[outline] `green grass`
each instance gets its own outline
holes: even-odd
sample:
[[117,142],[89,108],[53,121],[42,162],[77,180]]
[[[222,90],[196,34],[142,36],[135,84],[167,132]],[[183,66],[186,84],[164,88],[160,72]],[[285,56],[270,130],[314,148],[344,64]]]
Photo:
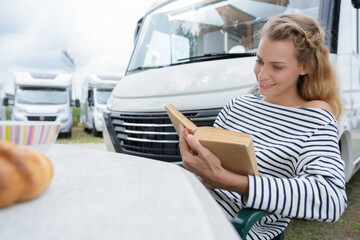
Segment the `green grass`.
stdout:
[[6,120],[11,120],[12,108],[12,106],[8,106],[7,108],[6,106]]
[[290,223],[288,227],[285,232],[285,239],[298,240],[302,240],[306,239],[313,240],[324,239],[360,240],[360,171],[358,171],[346,185],[346,190],[348,198],[348,206],[344,213],[341,217],[339,221],[334,223],[328,223],[311,221],[307,220],[293,219]]
[[73,127],[72,130],[72,136],[71,138],[67,138],[59,137],[58,138],[55,143],[62,144],[82,143],[104,143],[104,139],[101,137],[95,137],[90,133],[85,132],[81,124],[77,124],[79,125]]
[[79,107],[73,107],[73,125],[75,126],[79,126],[80,122],[80,120],[81,108]]

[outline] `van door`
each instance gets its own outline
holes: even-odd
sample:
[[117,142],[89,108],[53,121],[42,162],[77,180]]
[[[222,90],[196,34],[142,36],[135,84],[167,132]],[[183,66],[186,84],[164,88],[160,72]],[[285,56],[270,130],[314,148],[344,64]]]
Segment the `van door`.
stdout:
[[89,128],[93,128],[93,118],[94,95],[94,89],[89,89],[88,92],[87,106],[86,111],[86,121]]
[[351,90],[352,106],[352,139],[353,147],[354,159],[360,158],[360,58],[359,54],[360,34],[360,27],[359,10],[354,8],[353,7],[351,14],[351,18],[350,25],[352,34],[351,37],[351,48],[352,52],[351,57],[351,86],[352,92]]

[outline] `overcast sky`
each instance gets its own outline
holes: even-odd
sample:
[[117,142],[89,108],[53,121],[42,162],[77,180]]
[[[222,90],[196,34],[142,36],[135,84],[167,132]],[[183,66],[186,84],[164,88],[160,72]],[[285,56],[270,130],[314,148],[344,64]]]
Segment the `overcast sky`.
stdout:
[[4,81],[7,92],[11,84],[14,71],[49,72],[53,73],[70,70],[63,61],[62,50],[65,49],[74,60],[79,78],[87,74],[122,75],[126,68],[133,48],[133,42],[134,30],[138,19],[157,1],[153,0],[8,0],[0,0],[0,81]]

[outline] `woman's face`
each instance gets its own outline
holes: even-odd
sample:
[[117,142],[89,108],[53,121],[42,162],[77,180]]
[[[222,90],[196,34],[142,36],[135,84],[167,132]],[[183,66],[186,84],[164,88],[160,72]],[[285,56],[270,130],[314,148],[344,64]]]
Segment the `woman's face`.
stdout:
[[288,106],[290,106],[299,102],[300,97],[297,91],[297,82],[300,75],[305,75],[306,73],[304,64],[300,64],[295,57],[296,50],[292,41],[273,41],[266,37],[263,37],[259,44],[257,55],[257,59],[254,67],[254,71],[258,83],[259,93],[264,96],[266,101],[277,104]]

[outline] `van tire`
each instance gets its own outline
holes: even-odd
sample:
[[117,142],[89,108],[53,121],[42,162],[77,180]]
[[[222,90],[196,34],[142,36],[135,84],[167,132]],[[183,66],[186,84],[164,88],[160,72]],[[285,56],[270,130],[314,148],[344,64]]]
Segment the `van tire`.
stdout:
[[94,121],[93,124],[92,133],[94,137],[101,137],[102,136],[102,132],[98,132],[96,129]]

